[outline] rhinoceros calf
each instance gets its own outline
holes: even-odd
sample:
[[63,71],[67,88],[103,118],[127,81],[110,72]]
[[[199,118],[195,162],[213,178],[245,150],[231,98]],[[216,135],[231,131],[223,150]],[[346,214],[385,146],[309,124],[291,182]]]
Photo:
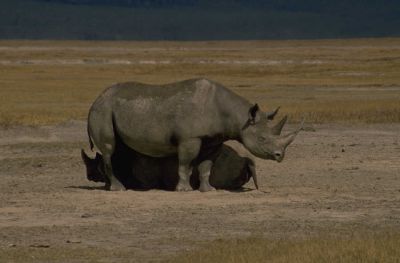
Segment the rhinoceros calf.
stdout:
[[[174,190],[179,181],[178,172],[178,160],[177,156],[158,158],[145,156],[137,153],[125,146],[122,146],[117,149],[112,159],[115,169],[114,173],[118,180],[128,189],[153,189]],[[258,189],[254,158],[236,142],[229,145],[224,144],[214,161],[209,180],[210,185],[218,189],[223,189],[232,190],[241,188],[252,177],[256,187]],[[106,182],[106,177],[103,169],[104,165],[102,155],[97,153],[94,159],[91,159],[82,149],[81,154],[86,167],[87,175],[88,180],[98,182]],[[190,180],[191,187],[202,191],[201,186],[206,184],[200,184],[201,178],[199,178],[198,165],[195,165]]]
[[[301,127],[295,131],[284,136],[279,136],[274,133],[275,128],[269,125],[269,116],[260,110],[257,104],[253,105],[245,99],[219,84],[206,79],[193,79],[164,85],[151,85],[134,82],[116,84],[105,90],[95,101],[89,110],[88,121],[88,132],[91,149],[95,145],[103,155],[104,170],[109,182],[108,189],[113,190],[124,190],[124,187],[114,175],[114,169],[111,160],[116,147],[116,137],[119,136],[124,144],[139,153],[153,157],[167,157],[176,155],[178,159],[178,172],[179,178],[176,191],[186,191],[192,189],[190,185],[190,177],[194,160],[199,158],[203,161],[198,168],[203,185],[202,190],[213,190],[208,181],[213,164],[210,157],[222,147],[223,142],[230,140],[235,140],[241,143],[254,155],[261,158],[275,160],[279,162],[283,160],[286,148],[294,139]],[[200,158],[201,153],[206,153]]]

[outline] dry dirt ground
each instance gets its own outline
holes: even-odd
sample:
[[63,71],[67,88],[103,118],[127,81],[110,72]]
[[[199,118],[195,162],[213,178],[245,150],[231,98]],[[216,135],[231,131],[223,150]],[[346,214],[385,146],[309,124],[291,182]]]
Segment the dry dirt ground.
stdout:
[[251,181],[243,192],[220,191],[205,193],[196,191],[183,193],[156,190],[146,191],[106,192],[100,185],[86,180],[84,167],[80,159],[80,147],[88,148],[85,122],[72,121],[58,126],[44,126],[36,128],[19,127],[0,129],[0,256],[1,262],[84,262],[88,261],[117,262],[161,260],[214,239],[225,239],[258,235],[274,238],[290,239],[308,237],[323,232],[350,234],[357,229],[375,231],[400,231],[400,124],[368,125],[349,126],[344,124],[314,125],[315,131],[302,132],[288,149],[286,159],[280,164],[269,161],[258,160],[260,191],[255,190]]

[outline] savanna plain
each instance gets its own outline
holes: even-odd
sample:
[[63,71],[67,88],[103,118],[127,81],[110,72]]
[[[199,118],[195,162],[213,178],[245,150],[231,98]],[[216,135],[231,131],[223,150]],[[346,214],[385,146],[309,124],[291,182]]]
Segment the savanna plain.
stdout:
[[[295,41],[145,42],[35,41],[0,41],[0,262],[132,262],[155,261],[180,262],[400,262],[400,256],[400,39],[364,39]],[[268,111],[281,106],[279,117],[290,116],[285,132],[293,130],[304,116],[305,128],[288,148],[285,159],[282,163],[256,159],[260,188],[256,190],[250,181],[242,191],[187,192],[145,191],[108,192],[99,184],[86,180],[85,168],[80,158],[81,147],[89,152],[86,130],[86,118],[90,105],[104,88],[117,82],[134,81],[157,84],[172,82],[190,78],[207,78],[219,82]]]

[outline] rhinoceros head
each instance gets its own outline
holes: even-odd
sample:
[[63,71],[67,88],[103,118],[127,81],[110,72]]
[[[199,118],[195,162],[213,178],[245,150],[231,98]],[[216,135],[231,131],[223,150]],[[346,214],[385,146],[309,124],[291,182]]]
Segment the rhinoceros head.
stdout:
[[279,108],[270,113],[263,113],[259,108],[257,104],[256,104],[249,109],[249,117],[245,125],[243,126],[241,134],[241,139],[245,147],[254,155],[260,158],[275,160],[279,162],[283,160],[287,146],[293,141],[300,130],[302,130],[303,122],[297,130],[283,136],[280,135],[283,127],[287,119],[287,115],[279,122],[275,126],[271,126],[270,123],[278,112]]
[[96,153],[96,155],[94,159],[92,159],[87,155],[83,149],[81,149],[81,156],[84,163],[86,167],[86,171],[87,179],[91,181],[98,182],[105,182],[105,175],[103,165],[103,160],[102,156],[98,153]]

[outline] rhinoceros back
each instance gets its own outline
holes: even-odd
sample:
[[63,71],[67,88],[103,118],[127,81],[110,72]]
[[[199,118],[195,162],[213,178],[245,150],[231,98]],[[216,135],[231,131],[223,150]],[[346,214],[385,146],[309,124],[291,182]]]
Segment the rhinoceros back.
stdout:
[[117,84],[105,90],[94,103],[89,114],[89,132],[95,144],[98,145],[104,134],[117,132],[125,144],[138,152],[155,157],[168,156],[177,152],[177,142],[183,138],[199,138],[205,136],[211,136],[220,132],[222,128],[217,104],[214,99],[219,86],[211,81],[202,79],[198,80],[189,80],[176,83],[158,86],[132,82]]

